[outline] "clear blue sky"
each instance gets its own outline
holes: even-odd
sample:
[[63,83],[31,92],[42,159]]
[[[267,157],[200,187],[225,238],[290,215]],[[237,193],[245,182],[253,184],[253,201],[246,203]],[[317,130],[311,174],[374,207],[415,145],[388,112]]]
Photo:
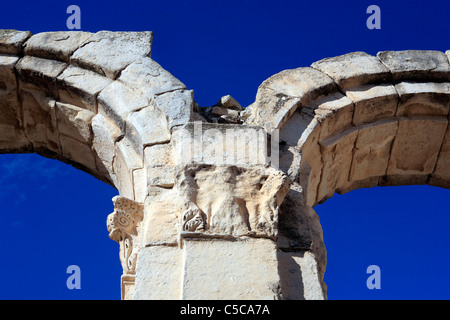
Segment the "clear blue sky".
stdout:
[[[445,51],[450,49],[450,5],[448,1],[273,1],[251,0],[108,1],[8,1],[2,4],[0,15],[0,28],[38,32],[66,30],[66,8],[73,3],[81,7],[81,30],[93,32],[101,30],[124,31],[154,31],[153,58],[195,92],[195,100],[202,106],[211,106],[223,95],[230,94],[245,107],[253,102],[259,85],[270,76],[284,69],[308,66],[314,61],[355,51],[364,51],[372,55],[384,50],[426,49]],[[120,267],[118,255],[118,245],[107,237],[105,218],[113,210],[111,198],[118,193],[111,187],[65,164],[33,155],[0,155],[0,216],[3,222],[3,240],[0,246],[0,299],[120,299]],[[336,196],[316,208],[323,225],[328,253],[328,266],[325,278],[330,299],[450,299],[450,276],[448,272],[450,235],[448,228],[450,221],[448,202],[450,191],[426,186],[363,189]],[[381,267],[381,290],[368,290],[366,286],[366,268],[373,263]],[[73,264],[81,267],[81,290],[67,290],[66,285],[66,267]],[[381,7],[381,30],[368,30],[366,8],[373,3]]]

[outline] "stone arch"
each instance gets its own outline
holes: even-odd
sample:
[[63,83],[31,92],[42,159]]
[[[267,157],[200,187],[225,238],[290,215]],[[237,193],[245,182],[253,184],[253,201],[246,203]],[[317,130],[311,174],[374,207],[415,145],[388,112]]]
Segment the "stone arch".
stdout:
[[[275,129],[279,130],[281,145],[280,149],[281,169],[288,174],[294,183],[281,208],[280,221],[284,211],[289,214],[288,223],[290,227],[279,231],[284,242],[278,244],[282,248],[293,250],[307,249],[314,253],[323,291],[326,296],[326,286],[322,281],[326,263],[326,254],[320,222],[312,207],[333,196],[335,192],[344,193],[360,188],[414,184],[427,184],[450,189],[450,129],[449,125],[450,93],[450,52],[409,50],[379,52],[375,57],[361,51],[318,61],[308,67],[282,71],[263,82],[258,90],[255,102],[251,105],[246,123],[262,126],[269,132]],[[292,218],[294,207],[299,213]]]
[[66,162],[114,186],[121,196],[143,203],[146,193],[147,179],[144,152],[148,146],[167,144],[170,140],[172,128],[189,121],[192,115],[193,93],[151,58],[152,32],[119,32],[101,31],[96,33],[80,32],[47,32],[34,35],[28,31],[0,30],[0,122],[0,153],[15,153],[34,152]]

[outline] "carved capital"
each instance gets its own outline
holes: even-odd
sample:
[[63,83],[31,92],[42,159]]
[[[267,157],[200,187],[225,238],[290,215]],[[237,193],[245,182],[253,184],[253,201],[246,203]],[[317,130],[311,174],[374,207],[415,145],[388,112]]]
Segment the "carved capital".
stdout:
[[114,208],[114,212],[108,215],[107,220],[107,228],[109,232],[109,238],[119,243],[120,247],[120,259],[125,274],[135,274],[136,255],[139,241],[138,242],[140,224],[143,218],[143,204],[123,197],[117,196],[113,198]]

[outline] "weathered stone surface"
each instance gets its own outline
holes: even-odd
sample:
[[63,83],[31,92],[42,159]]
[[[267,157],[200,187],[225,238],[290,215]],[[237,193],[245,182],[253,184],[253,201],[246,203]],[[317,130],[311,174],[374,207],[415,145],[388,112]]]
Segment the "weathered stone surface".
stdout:
[[0,55],[0,90],[2,91],[4,90],[9,91],[15,89],[16,89],[16,77],[14,73],[14,67],[17,62],[18,62],[19,58],[17,57],[6,55]]
[[396,114],[398,116],[421,115],[440,115],[445,116],[449,113],[450,103],[450,83],[421,83],[401,82],[401,83],[394,85],[399,95],[400,99],[399,105]]
[[[151,52],[152,36],[152,32],[119,32],[101,31],[91,35],[87,42],[72,54],[71,58],[71,62],[84,68],[92,70],[111,79],[115,79],[124,68],[135,61],[144,57],[149,57]],[[101,55],[97,54],[101,51]]]
[[376,58],[364,52],[355,52],[331,58],[327,58],[316,62],[311,65],[312,68],[322,71],[333,79],[342,89],[346,89],[357,86],[374,83],[381,83],[389,81],[391,75],[388,68],[387,68]]
[[165,143],[169,142],[171,137],[168,123],[165,114],[157,107],[153,104],[141,109],[131,112],[127,119],[127,136],[136,144],[137,150],[143,150],[145,147],[160,143]]
[[449,61],[443,52],[428,50],[407,50],[403,51],[387,51],[379,52],[377,56],[385,66],[386,65],[392,73],[393,80],[397,82],[406,80],[411,81],[428,81],[439,80],[450,81],[450,68]]
[[24,54],[39,57],[47,59],[58,60],[66,62],[69,62],[71,55],[91,37],[92,33],[77,31],[61,31],[57,32],[49,32],[39,33],[32,36],[27,41],[24,50]]
[[289,181],[283,173],[273,168],[258,167],[254,168],[242,168],[231,166],[220,167],[216,166],[199,165],[180,168],[176,174],[176,187],[183,201],[181,217],[183,231],[199,231],[207,234],[234,235],[262,235],[270,237],[277,237],[278,209],[289,189]]
[[269,132],[273,129],[280,129],[284,124],[300,105],[307,105],[322,95],[335,91],[335,84],[333,80],[325,74],[312,68],[297,68],[283,71],[271,77],[263,82],[259,87],[255,102],[246,123],[253,125],[261,125]]
[[60,101],[69,103],[96,113],[97,109],[96,97],[100,91],[110,84],[112,80],[101,76],[91,71],[83,69],[74,66],[70,66],[62,72],[57,78],[58,88],[58,92]]
[[428,185],[432,185],[446,188],[450,188],[450,169],[449,171],[450,163],[450,127],[448,127],[446,132],[442,146],[440,150],[436,165],[433,172],[428,181]]
[[40,88],[44,89],[52,95],[52,96],[57,97],[57,91],[55,82],[55,78],[67,67],[67,64],[57,61],[28,56],[24,56],[17,64],[16,69],[18,72],[20,80],[24,82],[28,82],[33,84]]
[[122,71],[118,80],[124,83],[129,87],[133,89],[135,93],[149,100],[156,95],[177,90],[182,90],[187,89],[185,85],[177,79],[169,72],[161,67],[157,62],[148,57],[144,57],[130,64]]
[[243,109],[241,105],[231,96],[229,95],[228,95],[221,97],[221,98],[216,104],[216,106],[227,109],[232,110],[238,111],[242,111]]
[[315,113],[321,125],[319,139],[322,140],[334,133],[345,130],[352,126],[352,121],[354,110],[354,105],[352,100],[338,92],[336,92],[330,96],[326,96],[313,104]]
[[19,55],[22,51],[22,46],[25,41],[33,34],[28,31],[21,31],[8,29],[6,30],[0,30],[0,53],[5,54]]
[[114,121],[115,124],[125,133],[125,122],[128,115],[133,111],[142,109],[148,106],[148,101],[145,100],[137,96],[123,84],[117,81],[114,81],[99,93],[98,98],[98,108],[99,113],[104,115]]
[[312,252],[307,251],[295,252],[286,252],[278,251],[277,255],[279,264],[278,268],[281,280],[281,290],[283,300],[324,300],[326,297],[320,284],[320,277],[317,266],[317,263]]
[[169,189],[154,187],[149,187],[149,195],[146,200],[145,213],[143,224],[142,247],[158,245],[165,245],[176,246],[179,240],[180,220],[178,215],[179,208],[179,204],[176,200],[179,196],[175,189]]
[[88,144],[82,143],[70,137],[64,135],[60,135],[61,146],[62,148],[62,153],[64,157],[84,166],[89,169],[93,172],[97,171],[95,158],[93,152]]
[[92,122],[91,126],[92,128],[93,138],[92,145],[102,165],[101,167],[99,163],[97,163],[97,167],[101,168],[102,166],[106,169],[102,173],[106,174],[112,178],[113,168],[113,162],[115,154],[114,146],[121,133],[119,128],[111,121],[99,114],[97,114],[92,118]]
[[358,130],[351,129],[320,142],[322,149],[322,153],[323,165],[322,174],[318,190],[317,202],[323,202],[324,200],[333,196],[336,189],[348,184],[349,180],[348,179],[352,161],[352,153],[358,132]]
[[175,91],[164,93],[159,95],[155,97],[154,102],[159,109],[163,111],[168,121],[168,125],[171,130],[175,126],[183,125],[187,123],[191,120],[193,113],[193,90],[175,90]]
[[147,182],[148,186],[171,187],[174,185],[175,177],[174,175],[175,167],[173,159],[173,148],[172,144],[159,144],[144,148],[144,153],[145,165],[147,169]]
[[356,125],[373,122],[388,117],[394,116],[398,105],[398,94],[394,87],[395,86],[382,84],[380,85],[370,85],[359,87],[355,87],[345,91],[346,96],[350,98],[355,103],[355,109],[353,119],[353,123]]
[[209,124],[196,122],[184,125],[173,133],[173,141],[175,150],[174,161],[178,164],[190,164],[197,163],[221,165],[235,165],[239,166],[264,165],[269,163],[268,155],[267,134],[262,128],[251,126],[237,126],[226,124]]
[[182,286],[182,279],[181,275],[183,266],[183,252],[179,247],[159,246],[149,246],[151,247],[140,248],[136,265],[136,277],[134,293],[134,300],[175,300],[181,298]]
[[189,239],[184,239],[185,263],[183,271],[182,299],[193,300],[208,298],[213,299],[226,299],[231,296],[239,300],[255,299],[260,300],[272,300],[279,297],[280,280],[278,274],[278,266],[276,252],[276,247],[273,241],[268,239],[253,239],[249,238],[236,241],[193,240]]
[[350,181],[354,181],[363,180],[370,177],[374,177],[383,176],[386,172],[390,155],[391,146],[394,138],[396,136],[398,125],[398,121],[395,119],[387,119],[359,127],[358,134],[353,152],[352,166],[350,172]]
[[432,173],[438,156],[447,127],[448,122],[446,118],[439,118],[422,116],[415,118],[400,118],[399,123],[398,132],[393,144],[387,172],[388,175],[405,174],[409,175],[426,174]]
[[92,136],[90,123],[95,114],[87,110],[79,108],[75,106],[68,104],[57,102],[56,105],[56,118],[58,125],[58,129],[61,134],[64,134],[74,139],[84,143],[91,144]]

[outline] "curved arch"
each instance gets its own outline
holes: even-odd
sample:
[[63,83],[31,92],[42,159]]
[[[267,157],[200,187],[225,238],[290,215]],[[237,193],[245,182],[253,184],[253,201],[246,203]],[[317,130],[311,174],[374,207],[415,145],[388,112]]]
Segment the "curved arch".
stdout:
[[[309,236],[322,279],[326,263],[326,254],[319,220],[312,207],[333,196],[335,192],[344,193],[358,188],[390,185],[423,184],[450,188],[450,133],[449,120],[450,98],[450,52],[409,50],[380,52],[374,57],[361,51],[314,62],[310,67],[282,71],[263,82],[259,88],[255,101],[251,106],[246,123],[263,126],[269,132],[278,128],[282,146],[280,153],[282,170],[286,172],[294,183],[285,201],[295,203],[305,219],[309,221]],[[326,287],[322,282],[324,293]]]
[[0,108],[2,112],[0,119],[0,153],[34,152],[69,163],[116,187],[121,195],[140,202],[144,201],[147,183],[144,154],[145,147],[170,142],[171,128],[191,120],[194,94],[150,57],[152,44],[152,32],[117,32],[101,31],[96,33],[80,32],[47,32],[34,35],[27,31],[0,30]]

